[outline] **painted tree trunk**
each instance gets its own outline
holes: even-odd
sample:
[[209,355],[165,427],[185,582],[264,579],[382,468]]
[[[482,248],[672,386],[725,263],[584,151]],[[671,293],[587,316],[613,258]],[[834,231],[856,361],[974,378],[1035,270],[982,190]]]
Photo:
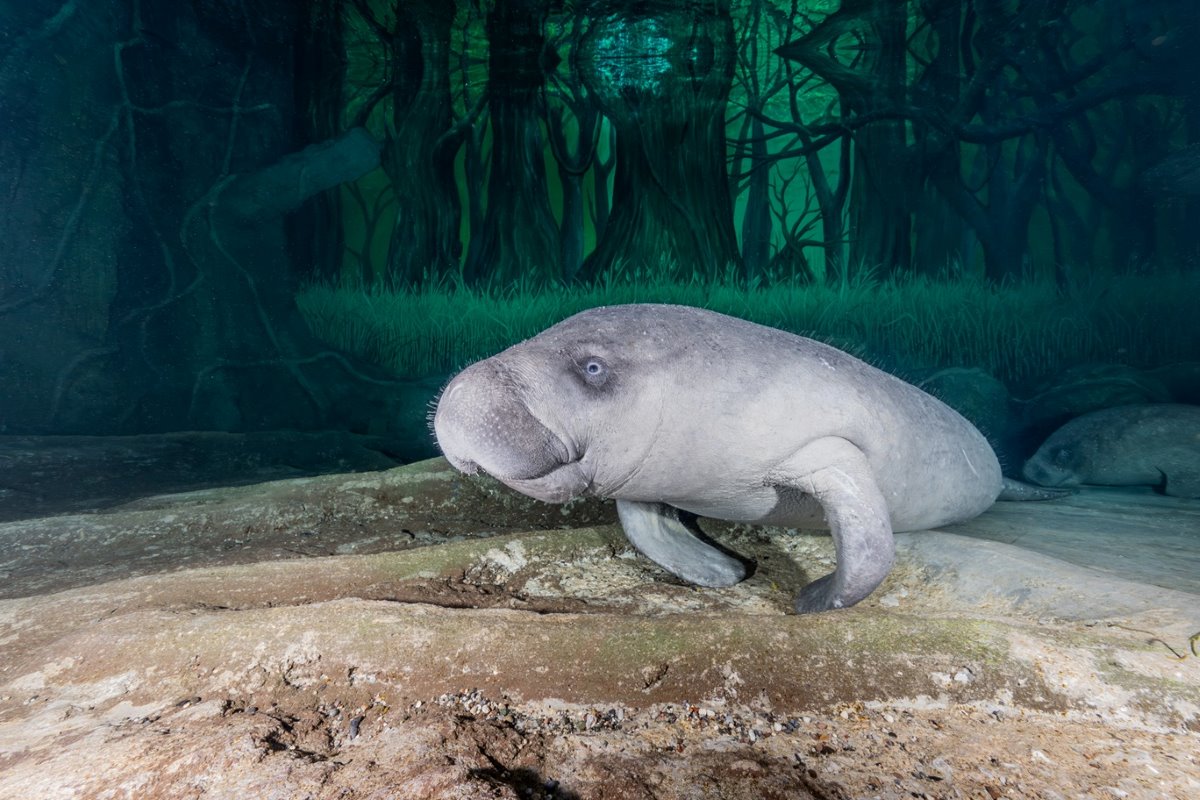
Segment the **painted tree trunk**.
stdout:
[[712,278],[740,264],[726,167],[725,107],[731,86],[735,54],[728,2],[598,0],[582,7],[589,24],[576,61],[582,80],[617,130],[616,159],[612,206],[602,237],[584,265],[584,275],[590,280],[623,266],[635,270],[646,269],[669,279]]
[[[911,192],[912,172],[906,140],[906,123],[900,119],[878,121],[863,127],[854,137],[854,164],[850,195],[850,269],[873,269],[882,276],[906,272],[911,268]],[[861,105],[851,104],[855,111],[900,106],[904,102],[906,74],[906,4],[889,0],[876,0],[865,21],[872,32],[873,47],[864,52],[864,71],[873,76],[869,97]]]
[[770,172],[764,127],[760,117],[754,116],[750,125],[751,150],[750,157],[750,179],[746,190],[747,194],[742,226],[742,254],[746,279],[752,282],[762,277],[770,262],[770,250],[772,230],[769,185]]
[[548,11],[548,0],[511,0],[496,4],[488,14],[489,66],[488,109],[492,135],[492,146],[485,212],[478,250],[464,272],[468,281],[475,284],[511,285],[519,281],[536,287],[562,278],[557,228],[549,200],[542,128],[544,74],[541,61],[545,45],[543,27]]
[[[312,143],[334,138],[345,130],[343,118],[346,65],[343,23],[342,0],[316,0],[303,6],[295,60],[297,108],[294,137],[297,143]],[[345,244],[343,235],[341,198],[339,190],[318,193],[287,219],[288,239],[292,263],[300,280],[336,281],[341,271]]]
[[394,42],[399,67],[393,76],[392,109],[393,127],[384,149],[383,165],[394,187],[397,207],[388,253],[386,280],[392,286],[414,285],[424,278],[435,279],[457,271],[461,249],[460,230],[461,210],[454,176],[454,161],[460,139],[450,136],[452,109],[450,86],[450,37],[457,4],[452,0],[405,0],[394,4],[396,14]]
[[[914,198],[914,212],[917,223],[913,229],[913,271],[930,275],[951,274],[961,266],[966,255],[962,250],[966,232],[962,216],[953,209],[928,176],[932,172],[957,176],[962,160],[962,144],[932,126],[913,121],[913,134],[916,162],[919,166],[919,187]],[[946,105],[957,104],[961,93],[962,69],[960,53],[962,40],[963,0],[940,0],[925,7],[933,37],[933,52],[915,87],[916,95]]]

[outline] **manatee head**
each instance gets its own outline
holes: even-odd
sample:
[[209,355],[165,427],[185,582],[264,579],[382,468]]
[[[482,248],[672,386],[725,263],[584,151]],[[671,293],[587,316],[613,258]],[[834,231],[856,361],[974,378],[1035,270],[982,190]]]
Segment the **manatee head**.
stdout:
[[1022,474],[1025,479],[1038,485],[1052,487],[1079,486],[1087,473],[1088,459],[1076,441],[1056,434],[1051,436],[1024,465]]
[[647,360],[638,358],[638,347],[606,335],[603,326],[587,325],[587,311],[499,354],[469,366],[450,381],[439,398],[432,423],[439,447],[453,466],[469,475],[481,470],[519,492],[547,502],[563,502],[585,493],[605,494],[633,471],[640,449],[649,438],[641,428],[655,415],[647,411],[655,393],[638,390],[638,376],[647,374]]

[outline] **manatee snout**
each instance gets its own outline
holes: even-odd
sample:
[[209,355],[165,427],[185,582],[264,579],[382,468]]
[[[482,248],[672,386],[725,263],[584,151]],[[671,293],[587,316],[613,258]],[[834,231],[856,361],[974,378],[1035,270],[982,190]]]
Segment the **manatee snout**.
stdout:
[[1032,457],[1024,466],[1021,474],[1024,479],[1037,485],[1049,487],[1070,486],[1079,483],[1069,471],[1054,466],[1048,462]]
[[469,366],[451,381],[440,396],[434,416],[434,432],[439,446],[449,462],[460,471],[471,474],[481,469],[501,481],[517,481],[543,477],[572,459],[564,443],[532,414],[523,400],[520,387],[503,366],[492,358]]
[[1022,475],[1026,480],[1041,486],[1054,487],[1067,487],[1080,485],[1079,472],[1085,465],[1069,449],[1047,442],[1026,462],[1022,470]]

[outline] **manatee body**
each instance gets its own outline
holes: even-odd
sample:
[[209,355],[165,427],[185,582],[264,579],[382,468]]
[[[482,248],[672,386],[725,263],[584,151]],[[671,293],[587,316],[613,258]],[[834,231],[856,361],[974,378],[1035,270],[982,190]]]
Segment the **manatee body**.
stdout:
[[625,535],[643,554],[686,581],[712,587],[733,585],[747,575],[744,562],[708,543],[694,523],[694,515],[741,522],[831,529],[837,553],[837,570],[803,587],[794,603],[800,613],[849,606],[867,596],[886,576],[894,561],[893,531],[922,530],[968,519],[989,508],[1002,489],[1001,469],[987,440],[963,417],[930,395],[839,350],[813,340],[705,310],[683,306],[636,304],[589,309],[459,373],[443,390],[432,422],[439,445],[452,466],[471,474],[481,469],[515,490],[549,503],[586,494],[615,499]]
[[1085,414],[1067,423],[1051,435],[1025,464],[1023,474],[1026,479],[1045,486],[1075,486],[1083,484],[1115,486],[1152,485],[1161,487],[1166,495],[1200,499],[1200,406],[1173,404],[1149,404],[1115,407]]

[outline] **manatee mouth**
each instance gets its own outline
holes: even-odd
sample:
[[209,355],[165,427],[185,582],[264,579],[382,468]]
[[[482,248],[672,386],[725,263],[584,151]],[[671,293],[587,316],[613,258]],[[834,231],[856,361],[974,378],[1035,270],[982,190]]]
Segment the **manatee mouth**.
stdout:
[[468,475],[483,471],[517,491],[545,502],[564,502],[586,491],[590,483],[580,463],[581,459],[566,442],[533,414],[523,400],[523,392],[507,370],[492,358],[469,367],[452,380],[440,397],[434,416],[434,430],[439,446],[451,465]]
[[501,471],[494,467],[490,469],[469,458],[460,457],[444,451],[443,454],[451,465],[460,472],[470,475],[482,473],[487,474],[496,479],[506,483],[536,482],[549,478],[559,471],[579,464],[578,460],[564,461],[547,466],[540,470],[526,471]]
[[482,472],[502,481],[534,481],[545,478],[558,470],[576,463],[578,460],[568,460],[565,456],[565,446],[563,460],[541,465],[539,469],[530,464],[527,469],[520,469],[504,471],[494,466],[489,468],[470,458],[453,452],[443,446],[443,455],[455,469],[465,474],[472,475]]
[[574,498],[587,493],[592,483],[585,473],[579,461],[575,460],[563,464],[540,476],[524,479],[506,478],[495,476],[499,481],[521,493],[544,502],[555,503],[564,503]]
[[469,475],[483,473],[489,475],[505,485],[527,496],[549,503],[564,503],[589,491],[592,483],[584,472],[579,459],[565,462],[551,467],[542,474],[523,476],[516,476],[500,474],[484,468],[472,460],[452,456],[448,453],[444,453],[449,463],[459,471]]

